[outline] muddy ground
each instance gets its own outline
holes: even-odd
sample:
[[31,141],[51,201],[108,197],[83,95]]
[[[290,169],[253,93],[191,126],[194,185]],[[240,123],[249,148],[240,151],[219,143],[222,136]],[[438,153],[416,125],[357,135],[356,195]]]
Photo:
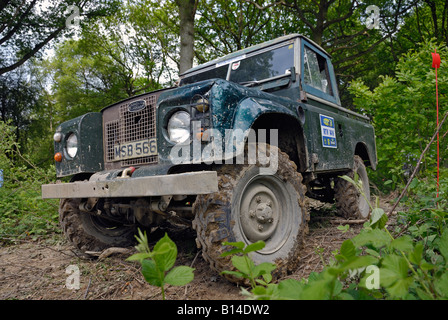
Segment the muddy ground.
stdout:
[[[52,237],[38,240],[24,240],[0,248],[0,300],[157,300],[161,299],[160,289],[147,284],[142,276],[139,264],[124,260],[134,252],[132,247],[127,253],[115,254],[102,258],[81,256],[61,235],[53,235]],[[241,295],[241,288],[229,282],[218,274],[210,270],[208,264],[202,259],[201,254],[196,248],[193,233],[184,232],[173,232],[170,236],[178,246],[179,252],[177,264],[192,266],[195,270],[195,279],[185,287],[166,286],[166,300],[242,300],[246,298]],[[288,277],[298,279],[305,277],[312,271],[320,271],[333,255],[332,251],[337,250],[345,239],[353,237],[362,228],[362,224],[350,224],[350,230],[345,233],[337,229],[338,224],[345,224],[340,217],[335,216],[332,207],[314,203],[311,212],[310,231],[302,256],[302,261],[297,271]],[[69,269],[79,267],[80,275],[79,289],[70,288],[73,284],[65,284],[71,274]],[[382,202],[382,206],[388,207],[388,202]]]

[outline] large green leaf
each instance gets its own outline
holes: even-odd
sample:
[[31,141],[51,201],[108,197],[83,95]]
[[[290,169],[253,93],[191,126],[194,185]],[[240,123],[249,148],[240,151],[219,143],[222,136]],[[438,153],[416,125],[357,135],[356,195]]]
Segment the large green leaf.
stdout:
[[389,245],[392,240],[392,239],[386,231],[379,229],[370,229],[372,230],[365,229],[367,230],[362,230],[359,234],[352,239],[353,242],[356,247],[359,247],[364,246],[368,244],[371,244],[377,248],[383,247],[384,246]]
[[448,229],[445,229],[440,238],[439,247],[440,252],[444,258],[446,263],[448,263]]
[[156,263],[158,268],[163,271],[167,271],[173,267],[176,260],[177,254],[177,248],[174,242],[169,238],[167,234],[155,244],[153,251],[153,258]]
[[243,273],[247,275],[251,274],[252,271],[254,267],[254,263],[251,259],[246,256],[233,256],[231,260],[234,267],[236,268]]
[[403,298],[408,292],[409,286],[413,283],[414,279],[412,277],[408,277],[409,267],[406,260],[402,257],[394,254],[391,254],[386,256],[383,260],[382,265],[380,269],[380,282],[383,287],[385,287],[388,292],[392,297]]
[[437,291],[438,294],[444,298],[448,298],[448,273],[446,270],[445,272],[440,278],[435,281],[435,287]]
[[399,250],[405,252],[405,253],[412,252],[414,248],[413,245],[413,241],[411,237],[407,235],[404,235],[393,240],[390,245],[391,248]]
[[172,269],[165,277],[165,282],[172,285],[177,286],[182,286],[187,284],[193,280],[194,278],[193,268],[186,266],[177,266]]
[[340,253],[335,256],[336,259],[340,260],[349,261],[355,258],[356,256],[356,250],[355,246],[351,240],[349,239],[348,239],[344,241],[341,246]]
[[371,217],[371,227],[374,228],[383,229],[386,224],[388,220],[388,218],[383,209],[379,208],[376,208],[372,210]]
[[145,279],[149,284],[160,287],[163,286],[163,275],[164,277],[163,271],[161,271],[153,260],[144,260],[141,262],[142,266],[142,273]]
[[298,281],[294,279],[288,279],[281,281],[278,285],[278,291],[279,299],[286,299],[297,300],[302,298],[301,296],[304,286],[303,284]]

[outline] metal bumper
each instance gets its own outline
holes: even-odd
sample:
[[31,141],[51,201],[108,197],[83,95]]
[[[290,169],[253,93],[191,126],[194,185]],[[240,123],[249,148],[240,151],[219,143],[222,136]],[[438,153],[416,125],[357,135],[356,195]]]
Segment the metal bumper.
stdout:
[[59,198],[99,198],[122,197],[136,197],[180,195],[192,195],[213,193],[218,191],[218,186],[217,173],[214,171],[202,171],[168,175],[131,178],[118,178],[113,180],[101,181],[90,181],[66,183],[42,185],[42,199]]

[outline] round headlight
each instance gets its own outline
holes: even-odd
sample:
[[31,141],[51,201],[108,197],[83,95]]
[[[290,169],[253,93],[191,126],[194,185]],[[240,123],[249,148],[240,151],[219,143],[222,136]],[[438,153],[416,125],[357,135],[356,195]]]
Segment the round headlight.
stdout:
[[76,134],[72,133],[68,136],[68,137],[66,141],[66,151],[68,155],[72,158],[73,158],[76,156],[78,149],[78,140]]
[[168,133],[170,141],[174,143],[182,143],[187,141],[190,137],[190,114],[184,111],[180,111],[173,114],[169,120],[168,125]]

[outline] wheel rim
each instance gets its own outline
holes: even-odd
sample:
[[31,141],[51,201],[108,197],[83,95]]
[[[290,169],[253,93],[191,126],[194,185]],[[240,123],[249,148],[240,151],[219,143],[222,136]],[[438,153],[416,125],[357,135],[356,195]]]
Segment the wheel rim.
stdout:
[[248,244],[261,240],[265,242],[265,247],[258,252],[262,254],[270,254],[279,250],[287,240],[292,228],[292,211],[290,191],[286,188],[285,183],[275,176],[258,175],[248,181],[240,195],[238,205],[236,206],[239,225],[239,229],[244,241]]

